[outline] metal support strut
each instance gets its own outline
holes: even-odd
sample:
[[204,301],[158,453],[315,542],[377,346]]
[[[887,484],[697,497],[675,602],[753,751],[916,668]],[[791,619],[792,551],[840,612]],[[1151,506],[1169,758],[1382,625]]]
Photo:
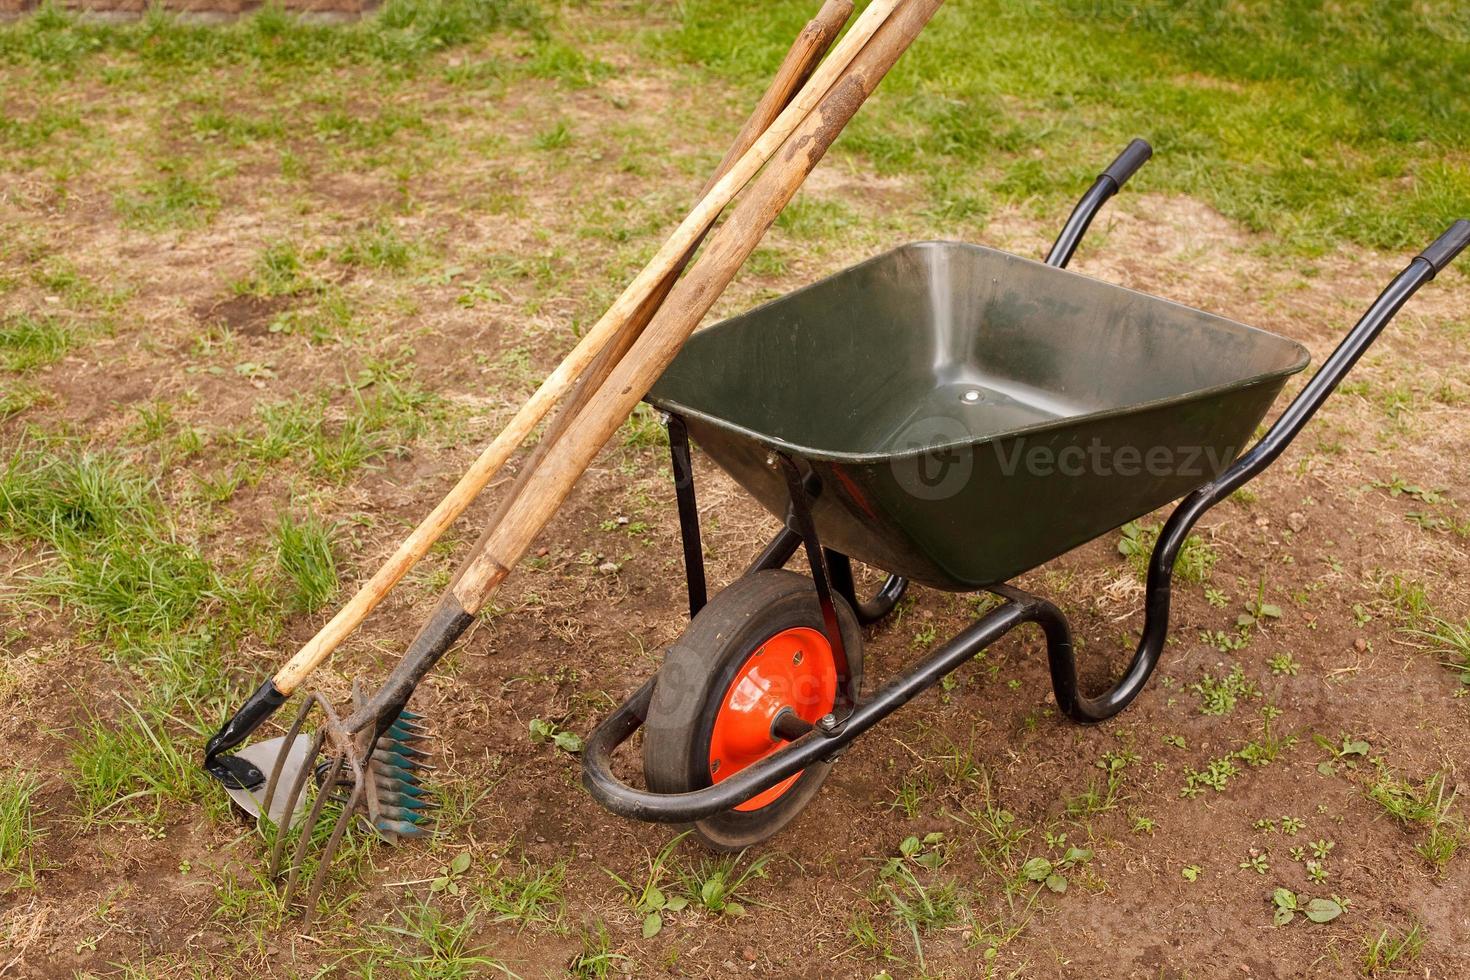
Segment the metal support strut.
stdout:
[[692,461],[687,426],[683,418],[669,414],[666,421],[669,439],[672,469],[675,486],[691,619],[698,614],[707,602],[707,585],[704,564],[698,511],[693,479]]
[[[840,623],[833,597],[825,550],[821,547],[811,513],[809,491],[800,469],[792,458],[784,453],[773,453],[774,461],[780,465],[786,480],[791,502],[792,520],[805,548],[821,611],[826,638],[831,648],[838,677],[842,683],[842,696],[838,706],[849,708],[857,703],[859,678],[853,677],[850,670]],[[810,496],[821,490],[818,482]]]

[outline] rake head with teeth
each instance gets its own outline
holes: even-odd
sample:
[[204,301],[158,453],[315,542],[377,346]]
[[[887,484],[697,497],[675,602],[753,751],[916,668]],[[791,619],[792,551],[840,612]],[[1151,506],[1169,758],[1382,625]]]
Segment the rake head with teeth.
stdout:
[[[316,842],[323,814],[335,805],[337,814],[308,885],[302,924],[309,924],[333,859],[354,818],[390,844],[426,835],[435,804],[422,779],[425,773],[432,772],[431,735],[419,714],[401,708],[382,726],[352,727],[366,704],[359,690],[354,692],[355,713],[344,722],[320,693],[306,694],[285,736],[254,743],[232,756],[216,759],[214,769],[239,807],[276,831],[269,868],[272,879],[288,869],[285,904],[293,904],[309,848]],[[285,849],[294,829],[296,844],[288,865],[284,865]],[[304,731],[314,710],[321,715],[312,734]]]
[[[284,735],[241,747],[252,732],[281,707],[289,697],[273,678],[265,682],[206,745],[204,769],[220,781],[240,808],[276,830],[269,870],[273,879],[287,869],[286,905],[295,899],[309,848],[316,843],[330,804],[338,809],[308,886],[303,915],[304,925],[311,920],[332,861],[351,822],[357,820],[391,843],[426,835],[435,804],[422,778],[435,767],[430,764],[432,736],[422,717],[404,707],[417,684],[472,620],[459,606],[446,604],[432,615],[383,686],[368,698],[355,682],[352,713],[343,720],[320,692],[305,695]],[[288,866],[285,862],[285,848],[294,831],[296,843]]]

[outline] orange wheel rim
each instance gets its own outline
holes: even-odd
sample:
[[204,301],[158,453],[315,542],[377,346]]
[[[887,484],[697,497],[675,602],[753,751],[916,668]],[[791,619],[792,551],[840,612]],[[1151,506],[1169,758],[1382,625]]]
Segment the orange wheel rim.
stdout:
[[[773,635],[754,651],[737,670],[716,716],[711,736],[708,765],[711,781],[717,783],[778,751],[787,743],[771,734],[772,723],[781,709],[789,707],[806,722],[814,724],[834,706],[838,680],[829,642],[821,631],[797,626]],[[740,811],[751,811],[767,806],[788,791],[801,775],[800,771],[734,808]]]

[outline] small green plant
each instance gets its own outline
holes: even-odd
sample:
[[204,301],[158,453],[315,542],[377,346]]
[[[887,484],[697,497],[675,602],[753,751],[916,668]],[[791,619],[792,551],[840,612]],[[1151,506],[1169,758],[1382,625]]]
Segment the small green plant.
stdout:
[[534,144],[537,149],[546,151],[564,148],[572,142],[573,134],[565,120],[559,120],[551,127],[538,133],[535,137]]
[[584,931],[581,938],[582,950],[573,959],[568,969],[571,976],[588,980],[601,980],[613,975],[614,971],[624,972],[619,965],[627,963],[628,957],[612,951],[612,939],[604,923],[599,919],[595,931]]
[[487,950],[476,943],[477,927],[473,911],[457,922],[448,919],[444,911],[427,902],[410,909],[399,909],[400,925],[373,927],[362,944],[348,951],[348,957],[354,961],[352,973],[357,976],[379,976],[391,971],[414,977],[455,979],[482,976],[492,970],[513,977],[517,976],[499,960],[487,955]]
[[1329,923],[1342,915],[1346,908],[1346,903],[1339,897],[1307,899],[1283,887],[1277,887],[1273,893],[1271,900],[1274,907],[1274,921],[1277,927],[1287,925],[1299,914],[1311,922],[1321,924]]
[[1275,620],[1280,619],[1283,613],[1281,607],[1264,601],[1264,580],[1262,580],[1258,588],[1257,596],[1245,604],[1245,610],[1237,618],[1236,624],[1238,628],[1247,629],[1259,626],[1268,620]]
[[1442,821],[1431,826],[1425,839],[1415,845],[1415,852],[1431,866],[1437,874],[1442,874],[1461,848],[1464,834],[1462,827],[1457,823]]
[[161,717],[147,715],[124,701],[122,716],[115,725],[93,715],[73,742],[71,752],[71,781],[86,819],[102,824],[137,822],[151,830],[160,831],[164,825],[165,805],[184,805],[194,798],[203,785],[200,772],[190,756],[171,739]]
[[917,817],[922,809],[922,803],[928,793],[932,788],[932,781],[926,773],[921,772],[907,776],[900,786],[894,799],[890,804],[890,809],[897,809],[902,811],[907,819],[911,820]]
[[1368,789],[1368,797],[1379,804],[1387,813],[1402,824],[1432,824],[1444,819],[1457,794],[1453,792],[1445,799],[1446,781],[1443,773],[1434,773],[1421,782],[1403,779],[1383,769]]
[[1256,738],[1244,744],[1236,753],[1237,757],[1252,768],[1259,768],[1267,766],[1274,762],[1282,752],[1294,747],[1298,740],[1295,735],[1278,736],[1273,734],[1271,721],[1279,711],[1268,705],[1263,710],[1264,719],[1261,734]]
[[1284,652],[1268,660],[1268,666],[1274,676],[1297,676],[1300,667],[1290,652]]
[[295,245],[287,241],[278,241],[267,246],[258,257],[250,275],[234,284],[236,294],[267,298],[292,296],[320,289],[320,283],[307,273],[304,261]]
[[220,200],[211,185],[217,173],[209,173],[201,179],[189,174],[183,161],[169,159],[158,164],[158,177],[143,181],[132,189],[118,194],[115,199],[115,207],[128,225],[150,231],[178,228],[191,228],[207,223],[219,207]]
[[1229,653],[1244,649],[1250,644],[1250,629],[1238,627],[1230,631],[1222,630],[1201,630],[1199,634],[1200,642],[1222,653]]
[[1068,888],[1067,873],[1073,869],[1090,862],[1093,856],[1093,851],[1073,846],[1067,848],[1061,858],[1054,861],[1046,857],[1034,857],[1023,863],[1020,873],[1028,881],[1041,884],[1054,893],[1064,894]]
[[1190,688],[1200,699],[1201,714],[1218,716],[1232,713],[1240,699],[1261,697],[1261,690],[1246,677],[1243,668],[1237,664],[1228,675],[1217,679],[1213,674],[1206,674]]
[[471,855],[467,852],[462,852],[456,856],[446,865],[440,867],[438,875],[430,882],[430,893],[435,894],[442,892],[456,897],[461,891],[460,881],[469,869],[472,862]]
[[1463,821],[1451,812],[1457,797],[1457,791],[1448,790],[1447,773],[1437,772],[1418,782],[1402,778],[1381,767],[1379,773],[1367,791],[1368,797],[1379,804],[1385,811],[1407,829],[1426,828],[1426,834],[1415,846],[1416,853],[1440,875],[1458,853],[1466,834]]
[[645,939],[657,935],[663,928],[665,914],[683,911],[688,905],[688,898],[682,895],[667,895],[663,887],[672,875],[671,858],[679,844],[690,832],[686,831],[676,836],[656,855],[649,859],[647,872],[644,876],[641,884],[633,884],[611,871],[606,872],[618,884],[636,915],[640,917],[642,934]]
[[1385,490],[1391,498],[1406,496],[1424,503],[1437,504],[1445,501],[1445,489],[1431,489],[1408,483],[1396,474],[1388,482],[1376,481],[1368,485],[1373,488]]
[[1426,645],[1436,650],[1443,659],[1442,664],[1449,669],[1456,672],[1462,685],[1470,686],[1470,621],[1456,623],[1432,616],[1426,621],[1427,629],[1412,629],[1404,631],[1425,641]]
[[711,862],[705,862],[681,874],[684,886],[695,906],[713,914],[738,918],[745,914],[745,906],[736,899],[748,883],[755,879],[763,878],[772,855],[763,855],[743,868],[739,867],[744,857],[743,853]]
[[[1117,549],[1127,560],[1140,581],[1147,577],[1148,568],[1159,531],[1159,526],[1133,521],[1121,526]],[[1175,574],[1192,583],[1201,585],[1207,582],[1219,556],[1214,548],[1197,535],[1190,534],[1180,549],[1175,565]]]
[[1269,872],[1270,866],[1267,854],[1252,848],[1251,854],[1238,865],[1243,870],[1251,870],[1263,876]]
[[392,223],[381,221],[362,230],[339,249],[336,258],[343,264],[397,272],[407,271],[419,251],[414,245],[404,241]]
[[625,448],[636,449],[651,449],[668,446],[668,432],[657,411],[644,403],[640,403],[630,415],[622,428],[622,444]]
[[1180,793],[1180,797],[1193,799],[1203,793],[1206,788],[1218,792],[1224,792],[1230,780],[1239,775],[1241,771],[1234,763],[1235,754],[1233,753],[1210,761],[1204,770],[1185,768],[1185,784]]
[[556,723],[538,718],[533,718],[528,725],[532,743],[550,742],[563,751],[574,754],[582,750],[584,743],[582,738],[574,732],[559,727]]
[[1181,870],[1181,875],[1185,881],[1192,883],[1196,882],[1204,869],[1198,865],[1193,864],[1184,866]]
[[879,895],[886,900],[895,919],[910,934],[922,972],[926,972],[922,934],[947,927],[958,919],[961,911],[961,900],[956,886],[948,880],[933,881],[933,874],[944,861],[944,834],[930,833],[923,838],[909,837],[900,843],[898,856],[889,859],[879,873]]
[[1318,764],[1318,770],[1324,775],[1335,774],[1338,764],[1354,770],[1360,761],[1365,761],[1372,748],[1367,741],[1343,734],[1336,743],[1321,735],[1313,735],[1313,741],[1331,755],[1330,759]]

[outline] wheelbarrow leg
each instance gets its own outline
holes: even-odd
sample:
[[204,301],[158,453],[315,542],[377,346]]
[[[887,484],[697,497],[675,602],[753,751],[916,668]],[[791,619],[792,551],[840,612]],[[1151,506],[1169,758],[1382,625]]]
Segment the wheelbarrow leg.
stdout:
[[[1461,219],[1395,277],[1260,440],[1216,478],[1187,495],[1170,516],[1159,535],[1150,562],[1145,603],[1145,621],[1140,642],[1125,675],[1112,688],[1093,698],[1080,694],[1070,636],[1059,610],[1040,599],[1036,620],[1047,631],[1050,668],[1057,702],[1062,711],[1075,720],[1094,723],[1115,715],[1135,699],[1154,670],[1168,634],[1172,573],[1179,553],[1193,527],[1205,512],[1256,476],[1281,455],[1411,296],[1443,270],[1470,241],[1470,221]],[[999,588],[993,591],[1010,597],[1012,592]]]
[[666,422],[670,446],[672,470],[676,491],[677,505],[691,620],[707,603],[707,586],[700,531],[700,524],[693,478],[692,461],[687,426],[683,418],[676,415],[669,415]]

